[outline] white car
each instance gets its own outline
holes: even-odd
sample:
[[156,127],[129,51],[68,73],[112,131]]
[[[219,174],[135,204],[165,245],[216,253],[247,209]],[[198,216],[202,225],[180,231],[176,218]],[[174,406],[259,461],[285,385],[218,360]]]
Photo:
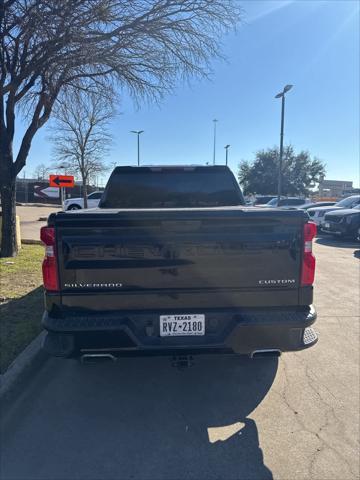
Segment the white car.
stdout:
[[264,205],[260,206],[272,208],[278,207],[285,208],[300,208],[305,205],[311,202],[310,201],[309,199],[308,199],[296,197],[281,197],[279,203],[277,197],[274,197],[274,198]]
[[308,209],[307,212],[312,220],[320,227],[324,222],[324,218],[326,213],[336,210],[341,209],[349,209],[353,208],[359,204],[360,204],[360,195],[354,195],[341,200],[334,205],[330,206],[316,207]]
[[[83,198],[70,198],[65,200],[64,205],[64,210],[74,210],[83,209],[84,207],[84,202]],[[88,204],[87,208],[96,208],[98,205],[100,201],[103,192],[99,191],[96,191],[87,196],[87,200]]]

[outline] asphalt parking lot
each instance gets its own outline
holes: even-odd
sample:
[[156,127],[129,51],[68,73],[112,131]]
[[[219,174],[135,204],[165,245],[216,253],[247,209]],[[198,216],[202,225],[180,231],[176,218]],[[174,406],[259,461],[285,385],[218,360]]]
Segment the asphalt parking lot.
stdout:
[[27,205],[21,205],[16,207],[16,213],[20,218],[21,238],[27,240],[40,240],[40,228],[46,225],[47,221],[39,221],[39,218],[43,218],[47,217],[52,213],[61,210],[60,206],[56,206],[29,204]]
[[320,339],[316,346],[303,352],[285,354],[279,359],[242,359],[231,357],[197,357],[193,367],[180,371],[172,367],[169,358],[125,359],[115,364],[85,366],[69,360],[49,359],[22,387],[20,396],[2,413],[1,458],[1,480],[14,479],[217,479],[346,480],[359,478],[359,287],[360,245],[319,238],[314,246],[318,264],[315,295],[315,302],[319,315],[316,326]]

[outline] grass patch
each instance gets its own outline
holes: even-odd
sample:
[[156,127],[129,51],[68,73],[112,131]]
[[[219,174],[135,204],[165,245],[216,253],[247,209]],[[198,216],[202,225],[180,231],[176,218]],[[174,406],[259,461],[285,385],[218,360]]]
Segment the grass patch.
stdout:
[[0,372],[3,373],[16,356],[24,349],[41,330],[41,319],[43,311],[43,301],[41,265],[45,250],[39,245],[23,245],[17,257],[5,258],[0,258],[0,352]]

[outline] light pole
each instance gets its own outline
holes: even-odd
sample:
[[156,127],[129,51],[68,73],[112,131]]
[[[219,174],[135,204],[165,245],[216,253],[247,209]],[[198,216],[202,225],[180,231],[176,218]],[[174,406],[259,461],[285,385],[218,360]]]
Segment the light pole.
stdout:
[[64,170],[64,175],[67,175],[67,169],[71,166],[68,164],[60,164],[57,168],[61,170]]
[[[66,192],[65,187],[61,187],[60,190],[60,196],[62,207],[63,209],[64,207],[64,202],[66,198]],[[69,168],[69,164],[60,164],[57,168],[61,170],[64,170],[64,175],[67,175],[67,169]]]
[[140,166],[140,134],[144,132],[143,130],[139,131],[131,131],[131,133],[133,133],[137,135],[137,165]]
[[214,126],[214,130],[213,147],[213,165],[215,165],[216,161],[216,129],[218,120],[216,119],[213,120]]
[[224,147],[226,152],[226,167],[228,164],[228,150],[230,146],[229,144]]
[[280,142],[279,163],[278,182],[278,205],[280,200],[282,188],[282,166],[283,148],[284,126],[285,104],[285,94],[294,86],[292,85],[286,85],[283,90],[283,91],[279,93],[274,97],[277,98],[281,98],[282,100],[281,115],[281,119]]

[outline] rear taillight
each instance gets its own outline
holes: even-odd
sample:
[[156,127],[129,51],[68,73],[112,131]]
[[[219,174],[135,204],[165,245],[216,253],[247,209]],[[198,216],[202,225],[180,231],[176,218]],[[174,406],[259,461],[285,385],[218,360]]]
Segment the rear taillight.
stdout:
[[304,244],[303,256],[301,276],[301,286],[308,286],[312,285],[314,281],[316,260],[312,252],[312,239],[316,236],[317,230],[316,224],[312,222],[307,222],[304,226],[304,230],[303,234]]
[[42,227],[40,233],[40,237],[42,241],[45,245],[45,257],[42,264],[43,280],[44,288],[49,291],[58,291],[59,289],[57,266],[56,252],[55,235],[55,229],[52,227]]

